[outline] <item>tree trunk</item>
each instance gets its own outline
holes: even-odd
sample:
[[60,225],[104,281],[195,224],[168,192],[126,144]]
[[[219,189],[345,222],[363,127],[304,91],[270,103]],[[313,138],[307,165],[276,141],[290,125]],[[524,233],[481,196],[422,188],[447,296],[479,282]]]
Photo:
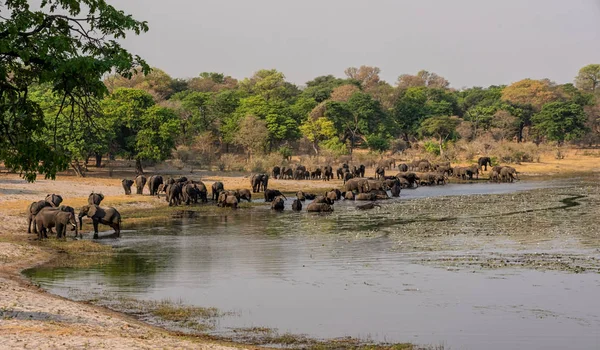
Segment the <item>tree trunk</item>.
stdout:
[[318,156],[319,154],[318,148],[316,142],[312,142],[314,143],[312,145],[315,152],[315,155]]
[[100,168],[102,165],[102,154],[97,153],[95,154],[96,164],[96,168]]
[[85,177],[85,175],[78,161],[74,161],[70,163],[72,168],[75,172],[78,177]]
[[142,166],[141,159],[137,158],[136,159],[136,174],[140,175],[143,174],[144,174]]
[[441,136],[439,139],[439,146],[440,152],[440,156],[443,156],[443,140]]

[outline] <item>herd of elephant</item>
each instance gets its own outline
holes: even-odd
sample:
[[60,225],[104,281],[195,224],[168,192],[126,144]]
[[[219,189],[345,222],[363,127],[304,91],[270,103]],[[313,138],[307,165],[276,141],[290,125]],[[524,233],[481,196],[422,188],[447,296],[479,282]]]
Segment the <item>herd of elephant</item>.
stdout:
[[121,215],[114,207],[100,207],[100,203],[104,200],[104,195],[100,193],[92,193],[88,196],[88,204],[81,208],[76,219],[74,207],[62,205],[63,199],[61,195],[52,194],[48,194],[44,200],[37,201],[30,204],[27,209],[28,228],[27,232],[31,233],[33,228],[33,233],[37,234],[40,240],[48,237],[48,233],[52,233],[54,227],[58,238],[66,238],[67,227],[71,227],[71,231],[75,231],[75,238],[79,235],[80,239],[83,235],[78,231],[82,229],[83,219],[86,216],[92,220],[94,231],[94,239],[98,239],[98,224],[108,225],[115,230],[114,237],[120,237],[121,221]]

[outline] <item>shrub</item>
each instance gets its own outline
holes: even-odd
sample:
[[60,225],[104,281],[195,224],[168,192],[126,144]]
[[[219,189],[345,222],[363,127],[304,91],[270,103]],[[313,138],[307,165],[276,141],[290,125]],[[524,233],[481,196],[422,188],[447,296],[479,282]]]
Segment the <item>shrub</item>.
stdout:
[[436,156],[438,156],[440,155],[440,151],[439,144],[433,141],[426,141],[424,144],[425,151]]
[[346,145],[339,140],[340,139],[336,137],[325,141],[320,142],[319,145],[324,155],[329,156],[340,156],[348,153],[348,149]]
[[390,143],[388,139],[384,137],[377,135],[370,135],[366,137],[367,145],[368,148],[373,151],[384,152],[390,149]]

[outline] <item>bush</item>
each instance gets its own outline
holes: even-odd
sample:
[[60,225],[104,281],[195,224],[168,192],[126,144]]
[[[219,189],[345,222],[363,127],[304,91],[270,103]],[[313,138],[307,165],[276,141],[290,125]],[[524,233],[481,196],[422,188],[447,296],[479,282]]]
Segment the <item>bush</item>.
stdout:
[[336,136],[335,138],[320,142],[319,145],[323,153],[329,156],[333,155],[334,156],[340,156],[349,153],[347,146],[339,140]]
[[289,161],[291,158],[293,154],[292,148],[288,146],[281,146],[278,151],[278,152],[284,160]]
[[366,139],[368,148],[373,151],[384,152],[388,150],[389,150],[390,146],[389,140],[388,139],[378,135],[369,135]]
[[217,166],[220,171],[243,171],[244,167],[244,161],[238,157],[233,154],[226,153],[228,154],[222,154],[217,162]]
[[436,156],[440,156],[440,151],[439,144],[433,141],[426,141],[424,144],[425,151]]

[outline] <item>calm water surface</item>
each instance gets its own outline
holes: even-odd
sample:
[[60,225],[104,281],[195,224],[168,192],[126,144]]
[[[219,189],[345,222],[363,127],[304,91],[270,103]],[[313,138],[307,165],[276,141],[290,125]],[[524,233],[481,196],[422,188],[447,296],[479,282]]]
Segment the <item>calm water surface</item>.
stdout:
[[[353,204],[339,203],[333,215],[313,215],[306,213],[271,213],[268,209],[240,210],[233,215],[180,220],[172,225],[126,232],[120,240],[105,242],[119,248],[119,254],[107,265],[84,269],[57,269],[39,268],[26,273],[35,281],[53,293],[73,298],[73,290],[152,300],[171,299],[192,305],[216,307],[236,314],[220,318],[216,333],[225,334],[233,328],[259,326],[320,338],[349,336],[388,342],[412,342],[422,344],[444,344],[453,349],[600,349],[600,275],[506,269],[489,271],[451,270],[416,264],[416,260],[441,252],[400,252],[393,248],[396,243],[383,234],[356,240],[349,221],[359,223],[369,219],[368,213],[354,211]],[[403,192],[403,199],[438,195],[499,193],[541,187],[547,184],[522,182],[512,185],[451,185]]]

